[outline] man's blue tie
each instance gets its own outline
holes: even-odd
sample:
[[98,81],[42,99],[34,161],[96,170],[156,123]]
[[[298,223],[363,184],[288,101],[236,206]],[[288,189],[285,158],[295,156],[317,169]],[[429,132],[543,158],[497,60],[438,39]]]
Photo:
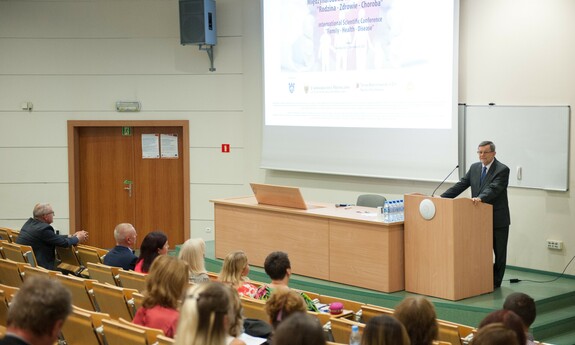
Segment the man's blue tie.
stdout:
[[487,167],[485,166],[483,166],[481,175],[480,180],[480,184],[482,184],[486,175],[487,169]]

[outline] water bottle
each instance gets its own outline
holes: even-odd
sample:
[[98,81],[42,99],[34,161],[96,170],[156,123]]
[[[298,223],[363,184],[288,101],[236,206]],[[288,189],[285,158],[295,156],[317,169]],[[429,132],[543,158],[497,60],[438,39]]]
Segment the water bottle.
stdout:
[[394,200],[390,202],[390,221],[392,222],[396,222],[397,220],[397,204],[396,200]]
[[385,201],[383,210],[384,218],[384,222],[389,223],[390,221],[390,205],[389,201]]
[[352,345],[360,345],[361,343],[361,337],[359,331],[358,325],[353,325],[352,327],[352,331],[350,337],[349,344]]
[[398,212],[399,216],[399,221],[404,221],[404,200],[400,199],[402,200],[398,200],[399,204]]

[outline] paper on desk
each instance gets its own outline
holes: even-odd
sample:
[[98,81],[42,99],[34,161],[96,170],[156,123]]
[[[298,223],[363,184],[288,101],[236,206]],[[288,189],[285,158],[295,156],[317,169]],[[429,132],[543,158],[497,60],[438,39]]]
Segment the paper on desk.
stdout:
[[246,345],[259,345],[263,343],[268,339],[264,338],[263,338],[251,336],[245,333],[242,333],[238,338],[246,343]]

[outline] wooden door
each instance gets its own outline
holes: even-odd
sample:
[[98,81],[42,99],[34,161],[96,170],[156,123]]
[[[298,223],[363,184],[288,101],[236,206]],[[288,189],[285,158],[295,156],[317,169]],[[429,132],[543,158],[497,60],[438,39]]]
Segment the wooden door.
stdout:
[[[174,127],[135,127],[133,139],[140,141],[135,146],[135,166],[133,192],[136,197],[136,221],[134,225],[139,233],[143,230],[147,232],[157,230],[161,230],[167,233],[171,249],[176,244],[181,244],[184,240],[184,221],[182,215],[184,211],[183,191],[184,191],[182,158],[142,159],[141,134],[175,134],[178,138],[178,153],[183,152],[182,137],[182,129]],[[138,243],[145,237],[140,234]]]
[[121,129],[114,127],[86,127],[79,130],[79,154],[80,215],[81,220],[79,228],[90,232],[89,244],[103,248],[112,248],[115,244],[112,231],[119,222],[135,223],[135,197],[130,197],[123,181],[133,179],[134,173],[134,142],[133,137],[121,135]]
[[[105,248],[112,248],[115,244],[113,229],[119,223],[128,222],[134,225],[138,233],[138,247],[145,235],[151,231],[160,230],[166,233],[172,248],[189,237],[189,176],[187,144],[187,122],[183,125],[169,126],[176,121],[128,121],[120,124],[116,121],[89,122],[77,121],[69,121],[70,166],[71,232],[82,229],[90,232],[90,245]],[[155,135],[168,134],[177,139],[178,158],[143,158],[142,134],[151,134]],[[132,128],[131,136],[122,135],[122,124]]]

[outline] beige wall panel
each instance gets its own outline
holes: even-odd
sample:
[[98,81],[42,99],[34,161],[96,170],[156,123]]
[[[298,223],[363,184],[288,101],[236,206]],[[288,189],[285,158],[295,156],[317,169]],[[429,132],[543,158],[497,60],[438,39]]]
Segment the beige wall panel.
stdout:
[[214,220],[214,210],[213,205],[209,200],[232,197],[252,195],[249,185],[238,185],[226,184],[228,185],[220,184],[196,184],[192,183],[190,189],[191,219],[196,220]]
[[[0,8],[0,20],[3,24],[0,29],[4,36],[11,37],[66,37],[91,38],[114,37],[179,37],[178,1],[131,1],[49,1],[41,2],[16,1],[2,2]],[[158,18],[170,18],[174,20],[158,20]]]
[[[94,38],[109,37],[172,37],[179,38],[179,9],[177,0],[127,0],[105,1],[25,1],[0,1],[0,33],[2,37],[69,37],[71,32],[76,37]],[[216,14],[217,36],[238,35],[241,31],[241,9],[243,1],[231,0],[217,0]]]
[[143,76],[110,75],[92,76],[83,76],[3,76],[0,80],[0,110],[18,111],[21,101],[28,100],[34,102],[34,111],[104,111],[115,110],[115,102],[121,100],[138,100],[142,102],[142,110],[149,111],[214,110],[242,110],[242,100],[241,95],[242,75],[192,75],[170,76],[163,75]]
[[0,184],[0,195],[3,195],[0,199],[0,223],[2,219],[19,219],[26,220],[31,216],[34,205],[40,202],[50,203],[53,207],[56,214],[56,222],[61,223],[60,227],[68,227],[67,222],[69,216],[68,203],[68,183],[27,183],[25,184]]
[[[6,148],[13,147],[19,148],[32,147],[67,147],[66,120],[70,114],[60,113],[45,113],[21,111],[5,113],[0,116],[0,147]],[[34,159],[27,155],[22,159]],[[18,103],[18,101],[13,100],[12,103]],[[0,96],[0,104],[2,100]]]
[[67,166],[68,152],[66,147],[33,147],[31,148],[0,148],[0,161],[3,167],[0,171],[0,183],[13,183],[17,184],[24,183],[68,183],[68,171]]
[[245,132],[241,130],[245,123],[245,114],[242,112],[204,112],[202,113],[190,114],[190,147],[215,147],[220,148],[222,144],[230,144],[233,149],[238,147],[241,148],[245,146],[244,141]]
[[[202,238],[206,241],[214,241],[214,220],[191,220],[190,225],[190,238]],[[205,230],[209,228],[209,231]]]
[[243,184],[245,180],[244,150],[232,148],[229,153],[222,153],[220,148],[190,148],[190,179],[195,184],[199,183],[204,184]]
[[460,50],[461,64],[460,88],[459,102],[470,104],[487,104],[494,101],[497,105],[558,105],[573,104],[573,96],[575,68],[575,47],[571,44],[575,39],[575,22],[572,17],[575,12],[575,1],[563,0],[550,2],[536,1],[500,1],[496,0],[476,1],[462,1]]
[[[17,75],[51,74],[70,75],[89,75],[106,74],[110,75],[197,74],[210,74],[208,53],[199,50],[197,45],[181,46],[178,38],[151,38],[87,39],[70,39],[0,39],[0,58],[4,61],[0,66],[0,74]],[[218,44],[214,49],[216,74],[241,73],[242,59],[242,37],[223,37],[218,39]]]
[[16,111],[3,113],[0,119],[0,147],[6,148],[13,147],[67,147],[67,120],[188,120],[190,125],[190,147],[219,147],[223,143],[229,143],[234,147],[244,147],[244,132],[239,130],[244,123],[244,113],[236,111],[227,112],[209,111],[182,111],[178,112],[150,111],[144,111],[137,113],[118,113],[111,109],[107,112],[64,112]]

